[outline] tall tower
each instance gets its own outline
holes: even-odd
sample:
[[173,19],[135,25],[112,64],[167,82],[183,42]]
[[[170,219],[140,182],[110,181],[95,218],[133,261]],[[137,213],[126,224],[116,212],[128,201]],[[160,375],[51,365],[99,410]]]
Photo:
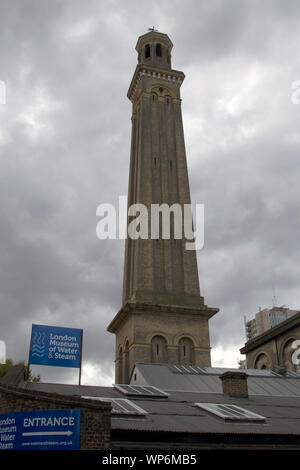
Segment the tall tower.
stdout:
[[[149,362],[189,365],[211,366],[208,321],[219,309],[206,307],[200,292],[197,267],[196,252],[185,249],[186,240],[174,238],[174,219],[169,239],[163,239],[160,231],[157,239],[132,239],[128,237],[126,241],[122,307],[108,327],[108,331],[116,334],[116,383],[127,383],[135,362]],[[171,69],[171,52],[173,44],[166,34],[153,30],[139,37],[136,47],[138,54],[138,63],[131,82],[127,96],[132,101],[132,128],[128,199],[128,207],[137,203],[143,203],[151,214],[151,204],[181,204],[191,204],[181,110],[180,88],[185,76],[182,72]]]

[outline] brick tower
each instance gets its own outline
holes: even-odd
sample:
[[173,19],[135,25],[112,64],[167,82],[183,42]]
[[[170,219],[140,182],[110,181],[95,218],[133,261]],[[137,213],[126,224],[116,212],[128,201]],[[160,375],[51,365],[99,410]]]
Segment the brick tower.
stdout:
[[[200,294],[196,255],[195,251],[185,249],[185,239],[175,239],[172,233],[172,225],[170,239],[164,239],[159,235],[159,239],[132,239],[128,237],[126,241],[122,307],[108,327],[108,331],[116,334],[116,383],[128,383],[133,366],[137,362],[150,362],[189,365],[211,366],[208,319],[218,312],[218,308],[208,308]],[[132,124],[131,151],[128,194],[128,206],[138,203],[144,204],[151,213],[151,204],[191,204],[181,110],[180,88],[184,78],[184,73],[171,69],[171,51],[173,44],[166,34],[152,30],[138,38],[137,42],[138,62],[127,96],[132,102]]]

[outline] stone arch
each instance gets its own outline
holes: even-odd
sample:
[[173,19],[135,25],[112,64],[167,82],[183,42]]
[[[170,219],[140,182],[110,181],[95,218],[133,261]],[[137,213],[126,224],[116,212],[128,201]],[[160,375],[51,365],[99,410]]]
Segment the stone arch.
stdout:
[[193,365],[195,362],[195,357],[194,348],[195,346],[193,341],[190,337],[184,336],[183,335],[178,342],[178,348],[179,364],[182,365]]
[[192,335],[188,333],[178,333],[174,338],[174,344],[176,344],[177,345],[182,338],[189,338],[192,342],[195,348],[197,344],[196,338]]
[[257,369],[270,369],[271,367],[271,362],[269,357],[268,354],[262,351],[260,351],[256,356],[254,362],[254,368]]
[[284,366],[286,369],[290,370],[294,370],[295,366],[292,361],[292,355],[295,350],[296,349],[292,348],[292,343],[297,339],[293,337],[290,337],[285,340],[281,346],[280,350],[279,359],[280,365]]
[[166,338],[160,334],[157,334],[152,337],[151,342],[151,362],[160,363],[168,363],[168,359],[167,342]]
[[150,91],[152,95],[154,92],[157,96],[161,96],[165,98],[168,97],[169,99],[173,98],[176,99],[177,97],[174,92],[169,88],[163,84],[159,85],[156,85],[152,87]]
[[151,89],[151,100],[153,101],[157,101],[158,99],[158,93],[157,95],[156,91],[152,91]]
[[157,331],[152,331],[152,332],[147,334],[146,339],[146,343],[149,344],[151,343],[152,339],[156,336],[162,336],[165,340],[167,344],[168,347],[171,343],[169,336],[167,334],[160,330],[155,330]]

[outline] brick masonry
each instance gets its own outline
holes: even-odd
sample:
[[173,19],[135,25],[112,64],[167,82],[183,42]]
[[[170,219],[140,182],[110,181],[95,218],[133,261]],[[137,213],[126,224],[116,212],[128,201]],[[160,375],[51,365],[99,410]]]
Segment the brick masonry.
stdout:
[[81,409],[80,436],[80,450],[98,450],[109,449],[110,445],[110,440],[111,404],[94,400],[89,400],[76,397],[36,391],[32,391],[12,386],[7,385],[0,383],[0,414],[25,411],[59,409]]
[[[175,222],[172,215],[169,238],[163,238],[161,226],[155,234],[156,239],[150,239],[151,223],[148,219],[148,237],[135,239],[127,237],[125,245],[125,252],[122,308],[108,327],[108,331],[116,334],[116,380],[127,383],[135,362],[154,362],[153,345],[157,338],[166,345],[162,359],[164,363],[179,363],[186,365],[179,353],[179,342],[183,339],[186,345],[190,343],[190,364],[205,366],[211,366],[208,319],[219,310],[207,308],[200,293],[196,252],[185,248],[186,237],[183,229],[181,237],[175,238],[174,228]],[[151,204],[164,204],[170,208],[175,204],[180,206],[182,215],[191,201],[181,108],[180,89],[185,73],[171,69],[171,55],[172,43],[166,34],[153,31],[139,37],[136,48],[138,55],[138,64],[129,89],[128,97],[132,102],[132,127],[128,195],[128,205],[144,204],[151,219]],[[129,304],[148,305],[148,308],[128,308]],[[131,220],[128,216],[128,228]],[[157,312],[157,306],[163,307]],[[162,50],[157,54],[157,47]],[[194,311],[187,311],[190,306]],[[157,351],[161,350],[157,345]]]
[[222,383],[223,391],[224,395],[228,395],[232,397],[243,397],[247,398],[248,396],[247,374],[243,372],[234,372],[228,371],[220,376]]

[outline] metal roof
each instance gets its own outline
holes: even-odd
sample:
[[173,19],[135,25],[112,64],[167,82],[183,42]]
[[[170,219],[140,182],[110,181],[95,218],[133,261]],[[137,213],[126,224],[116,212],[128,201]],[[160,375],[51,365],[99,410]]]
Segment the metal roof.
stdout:
[[[113,416],[111,422],[112,430],[129,431],[148,431],[182,433],[204,433],[242,435],[247,434],[266,435],[300,435],[300,378],[281,377],[271,374],[260,376],[253,371],[248,378],[249,398],[234,398],[223,395],[219,375],[229,369],[219,369],[217,374],[214,368],[202,374],[189,374],[173,373],[169,365],[157,364],[145,364],[137,363],[132,374],[131,384],[150,385],[168,392],[168,397],[130,396],[128,400],[145,411],[146,415],[137,418],[132,416]],[[111,398],[124,398],[124,394],[114,387],[105,387],[77,385],[36,383],[26,383],[25,387],[32,390],[38,390],[55,393],[94,397]],[[267,418],[265,423],[235,423],[227,422],[198,407],[194,403],[232,404]]]
[[[171,366],[164,364],[156,364],[136,363],[131,378],[131,385],[152,385],[166,391],[197,391],[203,393],[222,393],[222,385],[219,376],[227,371],[235,371],[238,369],[214,368],[202,368],[206,371],[202,373],[183,372],[179,373]],[[281,376],[272,371],[262,371],[255,369],[245,369],[248,376],[248,391],[249,395],[277,396],[282,397],[300,397],[300,377]]]

